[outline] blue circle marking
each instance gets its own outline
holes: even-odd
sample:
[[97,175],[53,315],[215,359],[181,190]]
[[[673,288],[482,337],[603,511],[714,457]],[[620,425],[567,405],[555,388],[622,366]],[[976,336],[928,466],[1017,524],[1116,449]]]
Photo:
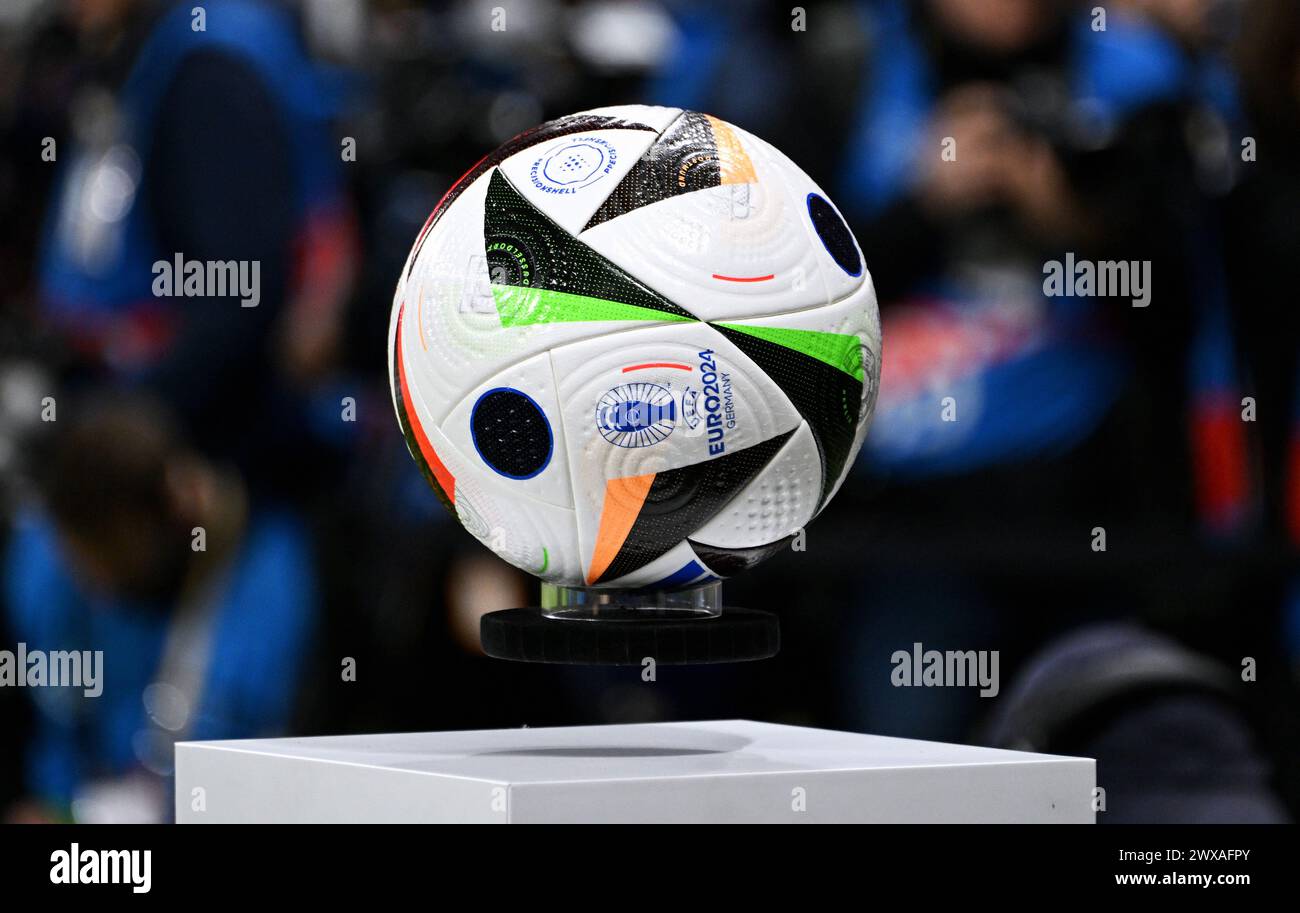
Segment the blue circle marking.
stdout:
[[851,231],[838,211],[827,199],[814,192],[809,192],[806,198],[806,206],[815,231],[827,252],[840,268],[850,276],[857,277],[862,276],[863,266],[862,257]]
[[[522,391],[509,387],[496,387],[488,390],[479,396],[471,412],[470,421],[471,439],[480,458],[488,467],[501,476],[518,481],[527,480],[535,477],[545,470],[551,461],[554,450],[554,439],[550,424],[544,411],[534,399]],[[495,394],[507,394],[521,398],[523,404],[531,407],[546,433],[546,452],[539,465],[531,471],[523,474],[516,474],[500,469],[489,454],[485,454],[481,446],[476,431],[476,420],[485,401]]]

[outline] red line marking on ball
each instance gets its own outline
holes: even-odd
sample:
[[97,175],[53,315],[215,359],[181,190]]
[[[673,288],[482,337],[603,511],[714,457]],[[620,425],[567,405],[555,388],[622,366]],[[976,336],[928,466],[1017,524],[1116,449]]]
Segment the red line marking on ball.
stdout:
[[739,277],[727,276],[714,273],[711,278],[725,281],[738,282],[758,282],[770,280],[774,278],[774,274],[770,274],[761,276],[747,277]]
[[624,367],[621,373],[627,373],[638,370],[653,368],[665,368],[678,369],[688,371],[693,371],[693,367],[689,365],[677,363],[664,363],[647,363]]

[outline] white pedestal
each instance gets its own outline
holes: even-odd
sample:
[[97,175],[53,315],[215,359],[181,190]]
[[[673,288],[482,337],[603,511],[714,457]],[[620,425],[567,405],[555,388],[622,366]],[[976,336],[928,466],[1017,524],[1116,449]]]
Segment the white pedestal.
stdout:
[[178,822],[468,822],[491,823],[626,822],[1030,822],[1091,823],[1095,765],[1092,760],[864,735],[745,721],[707,722],[178,743],[176,747],[176,805]]

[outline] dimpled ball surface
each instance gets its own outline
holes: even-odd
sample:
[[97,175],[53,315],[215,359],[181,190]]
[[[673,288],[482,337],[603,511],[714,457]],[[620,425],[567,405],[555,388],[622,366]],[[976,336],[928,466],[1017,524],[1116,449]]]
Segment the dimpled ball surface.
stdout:
[[669,108],[626,106],[578,113],[526,131],[474,165],[439,202],[412,248],[395,293],[390,330],[390,379],[397,416],[412,455],[439,497],[467,530],[507,561],[549,582],[573,586],[678,588],[737,573],[770,555],[824,508],[844,479],[861,445],[874,407],[880,367],[880,331],[874,288],[855,239],[826,193],[779,151],[744,130],[705,114]]

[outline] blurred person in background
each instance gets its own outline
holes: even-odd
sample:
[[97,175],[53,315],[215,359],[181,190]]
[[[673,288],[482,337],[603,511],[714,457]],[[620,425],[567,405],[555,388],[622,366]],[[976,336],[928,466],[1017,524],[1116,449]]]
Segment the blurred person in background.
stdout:
[[35,465],[43,509],[23,512],[13,528],[4,557],[3,580],[10,632],[29,651],[102,650],[99,696],[87,697],[79,687],[30,687],[27,691],[39,714],[25,761],[27,798],[8,811],[12,820],[157,821],[171,817],[172,745],[178,740],[251,737],[282,733],[290,720],[303,656],[311,646],[318,600],[308,535],[294,514],[254,497],[234,464],[211,459],[191,446],[160,404],[138,393],[121,393],[66,403]]
[[[1282,0],[1259,0],[1247,6],[1236,53],[1256,156],[1242,167],[1242,178],[1229,196],[1226,231],[1234,302],[1234,316],[1259,405],[1260,467],[1264,488],[1264,524],[1271,547],[1300,548],[1300,312],[1283,303],[1300,284],[1300,156],[1296,153],[1300,139],[1300,5]],[[1291,647],[1300,658],[1299,639]]]
[[1256,0],[1246,6],[1235,54],[1257,156],[1242,168],[1242,178],[1228,197],[1226,229],[1235,320],[1244,356],[1251,369],[1251,390],[1258,403],[1258,439],[1252,455],[1262,491],[1261,537],[1256,549],[1283,572],[1258,574],[1257,599],[1262,605],[1284,605],[1280,642],[1290,674],[1287,688],[1271,681],[1274,710],[1266,721],[1271,730],[1291,738],[1294,761],[1282,768],[1291,797],[1300,797],[1300,732],[1294,710],[1300,685],[1300,313],[1286,302],[1300,283],[1300,157],[1296,151],[1300,146],[1300,5],[1288,0]]
[[[338,82],[307,55],[296,19],[286,7],[256,0],[232,0],[207,6],[149,0],[70,0],[63,8],[78,42],[78,67],[68,97],[68,136],[56,136],[58,185],[47,214],[39,274],[40,320],[64,345],[66,378],[74,384],[126,381],[145,385],[168,403],[200,446],[238,461],[254,486],[301,491],[325,463],[328,438],[312,434],[310,395],[334,362],[355,255],[352,216],[343,176],[340,139],[331,130],[342,97]],[[176,261],[240,264],[258,283],[250,306],[208,287],[158,289],[158,264]],[[309,440],[317,454],[311,462],[295,458]]]
[[1103,788],[1093,803],[1101,823],[1284,823],[1292,819],[1276,786],[1277,767],[1260,748],[1260,720],[1244,696],[1250,687],[1228,666],[1134,622],[1083,625],[1044,646],[1016,675],[980,729],[979,743],[1009,749],[1094,758],[1097,762],[1097,781]]
[[[340,419],[344,404],[336,377],[357,250],[337,119],[349,84],[310,53],[298,5],[242,0],[196,5],[162,0],[69,0],[29,12],[30,39],[17,82],[32,92],[16,104],[11,129],[25,144],[12,158],[39,162],[41,184],[53,184],[38,239],[33,294],[9,293],[6,311],[36,343],[20,354],[45,356],[44,392],[60,391],[61,421],[67,421],[66,398],[123,385],[156,398],[167,418],[139,405],[114,409],[97,432],[140,435],[159,452],[124,455],[120,478],[87,472],[87,479],[108,488],[81,499],[108,515],[100,527],[61,493],[77,483],[64,479],[46,487],[51,513],[68,535],[60,545],[43,515],[24,512],[13,522],[4,581],[13,636],[34,642],[68,636],[107,654],[109,690],[83,716],[47,700],[29,758],[27,787],[46,809],[87,819],[156,817],[159,786],[154,777],[170,768],[169,733],[275,734],[287,730],[299,665],[315,623],[317,574],[299,515],[303,504],[327,502],[355,424]],[[255,307],[206,287],[198,295],[157,289],[157,265],[176,261],[256,265]],[[133,568],[128,555],[112,553],[116,512],[152,534],[133,545],[155,565]],[[186,541],[195,511],[212,512],[209,553],[190,557]],[[177,491],[141,477],[175,461],[191,484]],[[189,617],[217,619],[226,612],[221,630],[194,633]],[[170,685],[174,662],[190,663],[192,682]],[[263,611],[262,598],[271,599],[265,630],[241,612]],[[173,614],[191,634],[171,636]],[[181,543],[162,541],[184,526]],[[211,653],[193,639],[211,636]]]
[[[1249,458],[1254,427],[1242,420],[1243,388],[1251,376],[1237,337],[1223,224],[1224,198],[1238,179],[1237,142],[1246,127],[1215,2],[1138,2],[1110,7],[1104,23],[1092,7],[1021,0],[929,0],[923,4],[870,3],[872,43],[860,116],[839,199],[856,212],[861,242],[881,297],[886,356],[877,418],[864,450],[862,483],[878,488],[861,506],[872,532],[860,603],[871,607],[849,651],[846,694],[858,726],[904,735],[961,738],[988,708],[960,688],[926,692],[889,688],[890,652],[921,641],[926,648],[999,649],[1008,674],[1044,639],[1095,618],[1141,618],[1235,668],[1244,654],[1280,666],[1276,555],[1259,555],[1262,496]],[[1149,263],[1148,301],[1132,306],[1138,295],[1047,295],[1045,266],[1070,254],[1081,260]],[[1285,759],[1294,748],[1294,724],[1271,725],[1287,689],[1268,686],[1244,692],[1268,755]],[[1187,715],[1164,720],[1174,744],[1213,744],[1216,718]],[[1179,821],[1194,814],[1176,802],[1124,814]],[[1103,744],[1131,761],[1145,756],[1124,743],[1140,726]],[[1165,761],[1152,751],[1149,774]]]
[[[1229,330],[1218,200],[1230,180],[1223,145],[1201,141],[1241,126],[1230,76],[1214,48],[1190,44],[1206,32],[1174,35],[1157,18],[1118,5],[1099,12],[1084,4],[1022,0],[934,0],[913,4],[885,1],[863,4],[870,44],[837,196],[856,228],[880,295],[887,352],[876,419],[864,450],[861,506],[869,532],[860,604],[871,607],[850,638],[845,694],[857,725],[904,735],[950,738],[966,733],[982,707],[970,693],[910,692],[889,687],[890,653],[921,641],[927,648],[1000,649],[1007,670],[1045,637],[1083,619],[1153,612],[1178,626],[1220,615],[1238,578],[1234,553],[1208,553],[1210,541],[1241,542],[1251,518],[1242,424],[1237,418],[1241,374]],[[1103,293],[1048,292],[1045,266],[1068,258],[1093,262],[1120,260],[1149,266],[1147,287]],[[1092,548],[1099,527],[1110,538],[1104,556]]]
[[[1248,129],[1228,51],[1239,13],[1249,20],[1272,7],[1273,26],[1245,27],[1242,57],[1276,110],[1291,108],[1294,47],[1278,5],[1197,0],[1134,0],[1100,7],[1070,0],[864,0],[807,4],[801,31],[788,12],[743,5],[723,11],[671,4],[682,37],[648,90],[658,102],[712,110],[778,142],[835,194],[864,249],[880,297],[886,352],[881,397],[858,474],[812,533],[806,555],[781,555],[727,586],[732,599],[788,603],[786,650],[770,667],[780,677],[798,675],[803,707],[779,697],[770,705],[801,720],[907,736],[962,740],[993,703],[962,689],[915,690],[890,688],[891,653],[912,646],[999,649],[1008,677],[1046,640],[1102,617],[1141,617],[1232,670],[1246,654],[1280,670],[1279,585],[1295,554],[1266,532],[1297,499],[1286,440],[1298,440],[1289,391],[1294,334],[1264,307],[1294,268],[1293,232],[1264,218],[1242,232],[1223,219],[1239,180],[1276,219],[1286,219],[1289,181],[1240,161],[1238,143]],[[1142,706],[1099,741],[1131,788],[1160,777],[1185,745],[1191,767],[1212,769],[1219,736],[1227,756],[1248,726],[1272,763],[1235,768],[1252,790],[1295,775],[1294,687],[1274,673],[1222,713],[1147,716]],[[1135,309],[1129,296],[1047,295],[1043,267],[1066,257],[1150,263],[1152,299]],[[1114,820],[1252,819],[1227,805],[1197,810],[1194,787],[1166,802],[1130,803]],[[1242,419],[1243,393],[1268,388],[1272,425],[1263,436]],[[1230,253],[1235,246],[1256,256],[1286,250],[1273,269],[1241,269]],[[1133,734],[1158,723],[1168,742],[1145,754]],[[827,654],[840,656],[838,688],[824,683]],[[1104,554],[1091,548],[1099,527],[1111,538]],[[1259,287],[1244,299],[1235,288],[1244,276]],[[954,421],[943,422],[943,398],[951,396]],[[1255,456],[1262,450],[1273,468],[1261,474]],[[1080,691],[1093,686],[1075,665]],[[1277,817],[1261,804],[1255,821]],[[1272,122],[1290,132],[1290,114]],[[1216,782],[1234,790],[1231,771]]]

